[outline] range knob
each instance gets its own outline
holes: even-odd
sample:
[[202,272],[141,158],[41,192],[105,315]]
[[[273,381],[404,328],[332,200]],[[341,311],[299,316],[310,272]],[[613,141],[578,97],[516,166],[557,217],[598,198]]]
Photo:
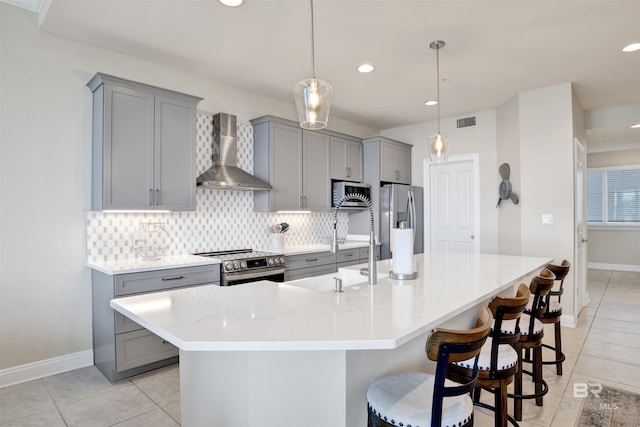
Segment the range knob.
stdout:
[[240,265],[238,261],[234,261],[233,264],[233,266],[234,270],[238,270],[240,267]]
[[230,271],[233,269],[233,266],[231,262],[227,262],[224,264],[225,270]]
[[285,258],[283,257],[281,257],[279,258],[280,262],[281,265],[285,265]]
[[245,261],[241,261],[240,264],[240,268],[243,269],[247,269],[247,262]]
[[268,264],[269,266],[273,266],[274,264],[274,260],[273,258],[269,258],[268,260]]
[[280,263],[280,259],[276,257],[276,258],[273,259],[275,265],[279,265]]

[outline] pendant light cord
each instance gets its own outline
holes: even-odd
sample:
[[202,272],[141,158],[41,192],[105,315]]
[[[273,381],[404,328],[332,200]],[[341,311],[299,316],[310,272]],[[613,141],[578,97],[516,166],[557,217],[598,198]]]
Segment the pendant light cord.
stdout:
[[314,80],[316,79],[315,70],[315,51],[314,30],[314,13],[313,0],[310,0],[311,8],[311,43],[312,65],[312,75]]
[[438,125],[438,134],[440,134],[441,133],[440,128],[440,87],[439,66],[439,54],[440,46],[436,47],[437,69],[437,103]]

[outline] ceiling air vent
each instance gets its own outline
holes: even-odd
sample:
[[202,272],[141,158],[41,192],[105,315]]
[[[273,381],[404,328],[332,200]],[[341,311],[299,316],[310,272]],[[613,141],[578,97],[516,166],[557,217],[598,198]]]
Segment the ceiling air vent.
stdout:
[[475,126],[477,125],[476,116],[470,116],[472,117],[468,117],[457,119],[457,129],[462,128]]

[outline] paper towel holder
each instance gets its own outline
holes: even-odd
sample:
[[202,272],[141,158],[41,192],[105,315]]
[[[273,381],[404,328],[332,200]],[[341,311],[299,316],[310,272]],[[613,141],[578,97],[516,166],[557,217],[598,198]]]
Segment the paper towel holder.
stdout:
[[[417,278],[418,276],[418,272],[415,272],[407,274],[393,273],[395,272],[391,271],[389,273],[389,277],[394,280],[412,280]],[[402,229],[406,229],[406,221],[400,221],[399,224],[399,228]]]

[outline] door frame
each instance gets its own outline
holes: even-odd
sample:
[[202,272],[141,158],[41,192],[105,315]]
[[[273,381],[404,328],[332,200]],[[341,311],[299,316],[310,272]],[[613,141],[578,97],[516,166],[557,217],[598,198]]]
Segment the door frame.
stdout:
[[[474,180],[476,184],[474,190],[474,199],[473,214],[475,243],[476,253],[480,252],[481,241],[480,222],[480,183],[479,160],[479,153],[471,153],[461,155],[449,156],[446,163],[457,163],[470,162],[472,166],[472,172]],[[431,201],[431,193],[430,189],[431,175],[432,168],[436,168],[444,163],[432,162],[428,156],[423,162],[423,177],[424,199],[424,252],[431,251],[432,244],[431,237],[432,236],[431,229],[432,226],[430,213]]]
[[[581,143],[578,138],[574,138],[574,183],[575,187],[574,196],[574,275],[574,317],[573,322],[577,324],[577,318],[582,308],[588,304],[589,298],[587,286],[587,242],[588,238],[587,221],[587,205],[586,182],[587,169],[586,160],[586,150],[584,144]],[[581,215],[582,219],[582,235],[579,237],[577,225]],[[578,172],[581,167],[582,173],[581,177]],[[579,194],[580,189],[583,191]],[[581,178],[582,182],[578,182]],[[582,244],[582,252],[580,247]],[[581,257],[578,256],[582,253]]]

